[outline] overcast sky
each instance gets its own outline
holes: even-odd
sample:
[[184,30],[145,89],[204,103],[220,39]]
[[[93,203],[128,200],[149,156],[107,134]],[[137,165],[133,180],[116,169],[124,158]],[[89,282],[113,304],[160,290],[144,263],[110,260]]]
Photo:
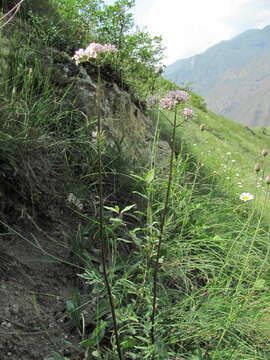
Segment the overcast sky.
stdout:
[[[192,56],[203,51],[222,40],[226,40],[246,30],[256,28],[262,28],[270,23],[270,0],[182,0],[136,0],[136,5],[134,9],[134,16],[136,24],[140,27],[145,27],[153,35],[161,35],[163,38],[163,44],[166,46],[164,63],[169,64],[179,59]],[[107,3],[114,3],[114,0],[106,0]]]

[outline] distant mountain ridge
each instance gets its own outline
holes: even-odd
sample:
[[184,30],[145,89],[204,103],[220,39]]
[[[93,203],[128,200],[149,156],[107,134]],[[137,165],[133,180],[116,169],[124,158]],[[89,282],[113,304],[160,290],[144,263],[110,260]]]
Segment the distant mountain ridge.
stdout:
[[249,30],[244,32],[230,40],[223,41],[207,49],[204,53],[193,56],[189,58],[179,60],[167,67],[164,73],[164,77],[180,85],[191,83],[192,89],[200,94],[205,98],[210,109],[245,125],[258,126],[270,126],[270,24],[261,30],[255,29]]

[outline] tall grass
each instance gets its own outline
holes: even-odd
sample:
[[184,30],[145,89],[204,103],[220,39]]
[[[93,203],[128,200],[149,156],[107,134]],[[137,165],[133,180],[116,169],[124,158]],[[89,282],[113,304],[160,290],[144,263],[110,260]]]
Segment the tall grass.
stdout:
[[[5,152],[5,166],[12,165],[19,150],[16,142],[28,140],[28,147],[43,139],[45,146],[56,154],[60,147],[65,159],[61,166],[66,166],[73,174],[78,174],[73,187],[85,189],[89,187],[100,199],[94,204],[99,206],[99,217],[81,214],[82,219],[89,221],[87,230],[92,234],[99,233],[101,243],[93,241],[90,250],[76,248],[84,270],[82,276],[90,286],[89,298],[94,298],[95,302],[93,313],[95,328],[91,334],[84,333],[80,346],[85,347],[88,358],[107,359],[154,359],[221,360],[265,360],[270,357],[269,328],[269,228],[263,219],[269,200],[269,191],[262,192],[262,199],[255,207],[248,203],[242,203],[221,175],[218,181],[211,168],[202,165],[195,151],[191,152],[189,147],[192,134],[184,140],[180,135],[193,129],[194,123],[176,129],[176,147],[173,142],[167,165],[160,167],[157,160],[159,133],[171,143],[167,123],[156,127],[149,165],[142,173],[128,176],[138,199],[138,204],[133,203],[134,193],[125,192],[125,201],[109,203],[104,197],[104,177],[108,169],[117,177],[123,179],[111,156],[105,157],[101,150],[101,117],[98,109],[98,138],[96,144],[89,136],[89,129],[96,124],[95,120],[83,122],[77,132],[72,132],[71,120],[78,109],[62,110],[61,103],[64,99],[58,96],[50,72],[46,72],[36,53],[32,53],[27,46],[13,54],[5,64],[7,71],[0,84],[2,110],[1,115],[1,161]],[[84,305],[77,299],[71,315],[81,327],[79,310]],[[166,117],[171,117],[179,124],[181,118],[166,113]],[[89,191],[82,191],[82,201],[86,202]],[[3,169],[4,177],[8,178],[13,171]],[[158,125],[165,116],[159,113]],[[173,158],[176,149],[179,158]],[[105,296],[109,286],[109,299]]]
[[[145,184],[145,192],[140,195],[148,200],[145,210],[141,209],[134,214],[140,222],[127,232],[125,240],[114,235],[116,241],[132,242],[136,247],[125,260],[119,251],[114,252],[114,267],[110,269],[114,283],[112,291],[116,299],[117,313],[125,358],[138,359],[228,359],[267,359],[269,351],[266,341],[267,327],[265,314],[269,297],[267,289],[267,270],[269,266],[268,255],[269,251],[268,232],[261,221],[265,208],[254,209],[249,203],[242,203],[234,198],[216,182],[215,176],[211,176],[194,160],[186,154],[182,147],[178,161],[173,162],[171,196],[169,196],[163,245],[158,258],[154,249],[159,239],[159,231],[161,214],[164,209],[164,196],[168,183],[164,169],[159,169],[157,164],[146,171],[145,177],[134,177]],[[151,345],[153,316],[151,274],[157,258],[159,259],[159,290],[156,289],[159,312],[155,319],[155,341]],[[142,226],[142,219],[146,220],[146,227]],[[266,195],[265,202],[269,201]]]

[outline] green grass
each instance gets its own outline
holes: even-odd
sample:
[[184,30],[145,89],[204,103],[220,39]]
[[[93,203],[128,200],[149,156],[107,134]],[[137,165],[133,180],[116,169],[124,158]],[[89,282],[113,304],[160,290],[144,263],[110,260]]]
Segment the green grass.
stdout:
[[[172,193],[165,229],[159,287],[157,334],[160,355],[156,359],[268,359],[270,354],[268,315],[269,299],[269,232],[261,226],[260,218],[249,204],[240,204],[223,191],[214,183],[208,185],[209,177],[205,178],[199,166],[194,174],[194,165],[183,161],[175,162]],[[111,269],[111,279],[118,310],[118,318],[123,345],[127,358],[136,359],[148,359],[151,355],[149,344],[149,318],[151,310],[151,266],[145,279],[145,258],[148,257],[151,265],[155,253],[151,250],[157,239],[159,220],[167,180],[156,177],[151,184],[151,191],[153,198],[148,226],[137,228],[136,242],[140,245],[125,260],[119,251],[114,251],[114,265]],[[95,269],[89,264],[85,276],[93,286],[93,291],[97,293],[93,280]],[[107,308],[106,323],[110,327],[110,315]],[[101,279],[96,285],[101,292]],[[99,301],[104,301],[104,290]],[[126,233],[126,240],[130,239]]]
[[[232,198],[238,198],[242,192],[249,192],[253,194],[257,200],[252,203],[261,208],[268,188],[264,182],[265,177],[270,171],[270,156],[263,157],[261,153],[262,149],[270,149],[270,138],[266,131],[262,129],[252,129],[234,122],[210,111],[203,111],[193,105],[194,114],[194,118],[183,126],[178,131],[178,140],[179,148],[183,147],[186,152],[190,153],[209,175],[216,177],[216,181],[221,185],[222,189],[231,194]],[[164,136],[168,139],[169,124],[165,117],[161,117]],[[263,166],[261,171],[257,175],[254,169],[255,163],[261,162]],[[264,216],[267,222],[269,219],[269,206],[267,201]],[[201,123],[205,125],[205,130],[201,132],[200,127]]]
[[[179,169],[170,205],[172,210],[167,227],[167,240],[164,246],[165,259],[163,264],[164,288],[163,298],[165,310],[163,316],[167,333],[171,333],[169,342],[177,348],[176,353],[186,354],[184,358],[189,359],[198,352],[198,359],[268,359],[269,353],[267,314],[269,297],[268,277],[269,261],[269,229],[267,225],[269,202],[268,187],[257,179],[253,169],[256,162],[264,160],[264,167],[267,171],[268,161],[262,157],[261,150],[270,144],[266,134],[254,135],[244,127],[215,114],[194,108],[196,114],[194,119],[178,128],[179,159]],[[169,139],[171,125],[167,118],[172,119],[172,115],[168,112],[161,116],[162,137]],[[243,204],[239,199],[239,194],[244,191],[249,191],[255,194],[255,201]],[[205,124],[207,130],[201,131],[199,127],[201,123]],[[257,188],[258,183],[262,183],[261,187]]]
[[[270,170],[269,157],[262,158],[261,149],[270,147],[268,129],[250,130],[208,110],[193,100],[194,118],[177,128],[177,148],[178,158],[174,160],[173,181],[161,253],[156,330],[157,341],[153,347],[150,342],[153,268],[167,184],[167,165],[157,163],[133,175],[125,157],[117,157],[106,143],[106,133],[103,151],[104,173],[111,173],[104,179],[105,199],[105,233],[108,255],[108,275],[112,288],[123,351],[126,359],[151,359],[152,355],[161,360],[266,360],[270,358],[269,291],[270,242],[268,189],[261,179]],[[40,53],[26,46],[13,54],[5,64],[8,71],[0,85],[2,111],[0,117],[0,159],[3,166],[0,173],[7,193],[16,185],[17,195],[13,201],[28,201],[31,207],[45,214],[42,204],[56,188],[43,187],[42,179],[53,179],[52,184],[65,181],[61,200],[69,191],[77,191],[82,202],[87,203],[90,189],[93,206],[87,214],[81,214],[77,243],[71,244],[71,250],[85,270],[81,276],[88,282],[90,302],[94,298],[93,316],[96,328],[78,347],[87,347],[95,359],[116,359],[111,315],[100,268],[100,246],[97,236],[98,223],[93,208],[97,207],[97,177],[96,144],[89,135],[95,119],[86,124],[76,108],[62,109],[64,100],[51,80],[52,75],[39,60]],[[83,307],[78,293],[67,305],[70,318],[84,335],[83,315],[77,307]],[[170,141],[172,113],[160,113],[161,137]],[[239,201],[239,193],[249,191],[255,195],[255,200],[247,203]],[[264,161],[264,175],[260,172],[258,180],[253,169],[257,161]],[[86,234],[93,238],[90,250],[81,241]],[[0,208],[7,222],[10,215]],[[154,122],[158,116],[153,112],[150,116]],[[205,131],[200,130],[201,123],[205,124]],[[153,145],[152,160],[156,149]]]

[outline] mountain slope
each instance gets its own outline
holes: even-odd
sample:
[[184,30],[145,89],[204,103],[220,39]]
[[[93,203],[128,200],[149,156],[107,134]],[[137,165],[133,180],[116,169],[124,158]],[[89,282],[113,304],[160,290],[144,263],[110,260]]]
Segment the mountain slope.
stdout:
[[[192,120],[186,121],[179,115],[185,104],[180,105],[178,111],[146,111],[145,104],[138,101],[112,66],[93,62],[76,65],[67,53],[41,44],[40,37],[31,43],[25,30],[14,35],[8,28],[8,37],[1,37],[0,69],[3,75],[0,85],[1,100],[0,129],[0,313],[2,331],[0,344],[1,360],[66,359],[116,359],[114,332],[118,329],[123,359],[206,359],[225,360],[240,359],[266,360],[270,358],[269,337],[269,275],[270,261],[268,188],[258,177],[264,177],[263,171],[257,175],[253,170],[254,162],[263,160],[263,169],[269,170],[269,156],[262,159],[261,148],[270,147],[268,129],[250,129],[206,110],[203,99],[193,92],[189,104],[194,113]],[[177,149],[170,149],[173,120],[177,121]],[[247,203],[238,200],[241,191],[251,191],[255,200]],[[151,318],[156,305],[157,311],[154,327]],[[113,326],[112,320],[114,312],[118,326]],[[154,345],[151,338],[151,329],[155,330]],[[173,85],[162,79],[164,87]],[[163,129],[158,129],[157,118]],[[155,281],[155,266],[158,275]],[[157,139],[160,132],[162,142]],[[155,303],[155,290],[158,297]]]
[[[244,192],[249,192],[256,196],[256,204],[253,204],[260,209],[264,208],[264,216],[265,221],[269,222],[269,213],[270,209],[269,202],[265,203],[265,197],[268,196],[268,185],[265,184],[265,175],[270,174],[270,160],[269,155],[265,157],[261,154],[263,149],[270,150],[270,128],[265,127],[253,129],[226,118],[211,111],[199,109],[194,98],[195,94],[193,92],[191,102],[194,113],[195,113],[192,120],[181,125],[177,130],[177,153],[185,153],[198,164],[200,171],[206,175],[207,181],[213,181],[214,174],[217,189],[224,191],[232,198],[236,200],[239,199],[240,194]],[[165,115],[161,114],[162,131],[161,132],[167,141],[169,141],[171,132],[171,125],[167,118],[173,119],[172,115],[168,111]],[[262,167],[259,173],[254,172],[254,165],[260,163]],[[203,123],[203,131],[200,129]]]
[[246,125],[259,126],[269,125],[270,108],[269,108],[267,95],[270,91],[270,25],[261,30],[249,30],[230,40],[221,42],[201,54],[185,59],[180,60],[169,66],[167,68],[164,74],[166,78],[175,82],[180,85],[184,83],[191,83],[194,90],[205,97],[209,107],[212,110]]

